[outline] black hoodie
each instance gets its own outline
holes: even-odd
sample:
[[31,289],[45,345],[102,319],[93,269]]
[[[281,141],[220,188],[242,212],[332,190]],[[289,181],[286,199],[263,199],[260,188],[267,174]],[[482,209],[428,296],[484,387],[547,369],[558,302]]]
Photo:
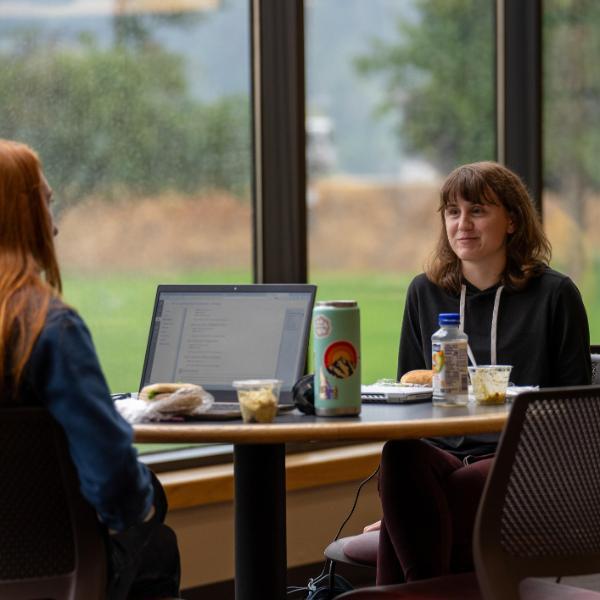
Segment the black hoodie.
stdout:
[[[531,279],[523,290],[513,291],[505,287],[500,295],[497,329],[497,364],[513,365],[510,381],[517,385],[538,385],[542,387],[584,385],[591,383],[590,339],[587,317],[579,291],[570,278],[548,268],[541,276]],[[448,293],[421,274],[412,281],[408,289],[403,320],[398,361],[398,379],[410,369],[431,369],[431,335],[439,329],[438,314],[444,312],[459,313],[461,296]],[[491,329],[494,301],[498,285],[481,291],[465,280],[466,290],[464,329],[469,338],[469,343],[478,364],[491,364]],[[436,439],[435,443],[458,455],[478,455],[493,451],[498,434]]]
[[[582,385],[591,383],[590,339],[586,312],[579,292],[570,278],[549,268],[541,276],[533,278],[523,290],[513,291],[505,287],[500,298],[497,329],[497,364],[512,364],[511,382],[517,385],[538,385],[542,387]],[[431,369],[431,335],[439,329],[438,314],[442,312],[459,312],[460,295],[449,294],[421,274],[412,281],[408,290],[403,320],[398,363],[398,377],[411,369]],[[493,307],[497,286],[481,291],[466,281],[466,297],[464,331],[469,337],[469,343],[478,364],[490,364],[490,339]]]

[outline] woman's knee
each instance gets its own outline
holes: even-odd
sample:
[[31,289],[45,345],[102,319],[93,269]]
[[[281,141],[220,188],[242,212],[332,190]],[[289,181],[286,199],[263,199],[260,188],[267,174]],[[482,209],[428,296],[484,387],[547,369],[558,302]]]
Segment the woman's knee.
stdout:
[[425,441],[417,439],[418,440],[399,440],[389,441],[383,446],[381,462],[382,471],[389,471],[393,473],[426,469],[430,466],[437,469],[440,468],[451,470],[460,467],[460,461],[448,453],[440,450]]
[[380,495],[385,493],[386,488],[392,495],[396,489],[442,489],[445,485],[446,478],[462,466],[462,462],[452,455],[422,440],[399,440],[387,442],[382,450],[381,469],[379,479],[379,489]]
[[384,464],[393,462],[395,464],[402,462],[412,463],[416,459],[422,457],[427,450],[423,447],[427,445],[423,441],[410,439],[411,440],[394,440],[386,442],[382,450],[382,455],[381,462]]

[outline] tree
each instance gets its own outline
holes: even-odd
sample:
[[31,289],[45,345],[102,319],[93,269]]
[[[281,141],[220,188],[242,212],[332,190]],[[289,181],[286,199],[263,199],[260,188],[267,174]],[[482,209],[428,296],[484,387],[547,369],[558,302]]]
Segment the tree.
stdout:
[[136,45],[132,48],[120,43],[113,48],[101,48],[89,37],[83,38],[76,47],[60,48],[39,40],[39,36],[27,36],[0,54],[0,135],[29,143],[38,150],[53,184],[67,203],[75,202],[90,194],[101,194],[109,198],[123,192],[154,194],[168,189],[189,192],[204,188],[221,188],[243,195],[249,187],[250,135],[249,107],[246,99],[232,96],[209,104],[198,101],[189,91],[182,61],[179,56],[168,52],[155,43]]
[[545,181],[548,186],[558,191],[566,200],[565,204],[574,220],[581,228],[585,228],[585,196],[587,192],[600,190],[600,171],[597,166],[600,153],[600,71],[597,58],[600,54],[600,4],[595,0],[546,0],[544,16],[544,83]]
[[492,159],[495,154],[494,50],[493,3],[479,0],[414,0],[415,15],[409,19],[405,14],[397,20],[398,39],[392,43],[374,40],[371,52],[355,61],[359,71],[366,75],[381,74],[386,82],[385,100],[381,107],[384,112],[392,111],[397,117],[398,139],[405,148],[424,157],[443,172],[447,172],[459,164],[477,160]]
[[[414,0],[415,15],[413,19],[400,18],[397,25],[398,37],[392,44],[376,40],[370,53],[357,61],[357,68],[366,75],[381,74],[386,82],[386,94],[382,110],[395,112],[398,120],[398,138],[409,149],[427,158],[444,173],[458,164],[495,157],[494,142],[495,116],[493,2],[481,0]],[[595,0],[545,0],[543,16],[544,66],[543,90],[544,116],[544,177],[546,188],[558,192],[563,206],[582,232],[586,229],[586,196],[600,189],[600,170],[597,165],[600,154],[600,68],[596,57],[600,56],[600,3]],[[568,271],[576,278],[583,268],[585,260],[580,236],[571,242]]]

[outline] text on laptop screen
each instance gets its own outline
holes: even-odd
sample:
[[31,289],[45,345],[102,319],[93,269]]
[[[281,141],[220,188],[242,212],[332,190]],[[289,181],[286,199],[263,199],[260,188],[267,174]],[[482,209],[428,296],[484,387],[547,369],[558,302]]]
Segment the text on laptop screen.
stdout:
[[301,374],[305,356],[305,332],[311,315],[312,299],[310,293],[296,292],[190,292],[160,292],[157,302],[151,336],[144,384],[160,382],[184,382],[202,385],[208,389],[230,387],[232,381],[239,379],[275,378],[283,380],[283,389],[290,389]]

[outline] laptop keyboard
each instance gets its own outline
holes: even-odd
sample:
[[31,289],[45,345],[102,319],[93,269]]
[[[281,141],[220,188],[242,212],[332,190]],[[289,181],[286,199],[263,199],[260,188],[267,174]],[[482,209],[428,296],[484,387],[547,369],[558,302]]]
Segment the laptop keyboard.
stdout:
[[361,402],[369,404],[384,404],[388,403],[386,396],[382,393],[361,393]]

